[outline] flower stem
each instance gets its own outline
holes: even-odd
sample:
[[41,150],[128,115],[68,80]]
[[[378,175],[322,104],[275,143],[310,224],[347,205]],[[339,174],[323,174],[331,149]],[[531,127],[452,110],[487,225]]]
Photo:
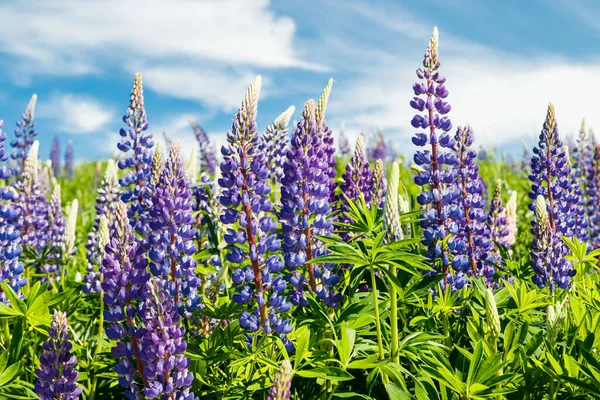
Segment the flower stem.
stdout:
[[[381,328],[379,308],[378,299],[378,294],[374,269],[373,267],[370,268],[371,280],[371,285],[373,296],[374,309],[376,329],[377,333],[377,340],[379,351],[379,357],[382,361],[385,357],[383,346],[382,333]],[[390,383],[386,374],[382,373],[384,384]]]
[[[399,359],[398,346],[399,342],[398,321],[398,316],[397,293],[396,288],[393,283],[390,282],[390,287],[389,291],[390,295],[390,313],[391,335],[391,351],[393,359],[393,362],[399,365]],[[395,277],[397,270],[395,266],[390,266],[390,273]]]

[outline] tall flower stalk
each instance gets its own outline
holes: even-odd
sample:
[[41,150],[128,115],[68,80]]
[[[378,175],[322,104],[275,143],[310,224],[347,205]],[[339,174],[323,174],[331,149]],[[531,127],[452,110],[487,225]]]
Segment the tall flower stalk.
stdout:
[[585,189],[587,198],[587,207],[589,228],[590,242],[592,249],[600,248],[600,146],[596,146],[594,149],[594,156],[591,162],[587,167],[587,184]]
[[378,208],[383,209],[386,195],[386,184],[384,167],[382,159],[377,159],[373,172],[370,192],[371,192],[370,196]]
[[71,353],[72,345],[69,340],[70,336],[68,330],[67,318],[65,313],[55,310],[48,334],[49,338],[43,345],[43,352],[40,356],[40,367],[35,371],[38,379],[35,385],[35,390],[41,400],[78,400],[83,388],[77,385],[78,374],[75,368],[77,364],[77,358]]
[[25,168],[26,159],[34,142],[35,138],[38,134],[35,130],[35,122],[34,118],[35,112],[35,108],[37,101],[37,95],[33,94],[24,113],[23,112],[22,117],[17,123],[17,127],[14,132],[16,138],[10,143],[13,150],[11,155],[12,159],[17,161],[19,165],[18,172],[22,173]]
[[291,106],[278,116],[273,123],[267,127],[266,131],[262,134],[261,143],[261,151],[265,151],[265,157],[269,172],[271,184],[274,188],[279,185],[284,174],[284,166],[288,143],[288,127],[290,119],[295,110],[295,106]]
[[74,157],[72,143],[71,141],[68,141],[67,146],[65,153],[65,176],[68,180],[72,180],[74,176]]
[[135,77],[128,108],[123,120],[127,126],[127,130],[122,128],[119,133],[122,138],[117,147],[126,155],[118,161],[118,168],[127,171],[126,175],[120,180],[120,184],[125,190],[121,198],[129,207],[129,220],[136,231],[143,235],[147,235],[150,231],[147,225],[149,202],[149,192],[148,187],[150,179],[150,165],[152,157],[152,149],[154,145],[152,134],[148,130],[148,120],[144,104],[142,75],[138,73]]
[[192,127],[195,136],[199,144],[200,170],[206,172],[212,177],[214,177],[216,172],[217,164],[214,148],[210,141],[207,133],[199,124],[194,121],[188,121]]
[[286,359],[283,361],[281,366],[273,380],[273,384],[269,390],[269,394],[267,396],[267,400],[289,400],[291,395],[290,389],[293,370],[290,361]]
[[491,201],[487,221],[491,236],[490,237],[494,246],[494,250],[496,257],[499,257],[499,251],[495,244],[498,243],[508,247],[509,245],[507,238],[510,233],[508,229],[507,213],[502,203],[502,185],[500,180],[498,180]]
[[317,131],[315,103],[310,99],[305,105],[302,116],[294,132],[289,150],[287,152],[283,168],[284,173],[281,190],[281,206],[280,218],[282,222],[284,259],[287,268],[291,271],[290,282],[295,289],[291,294],[291,301],[297,305],[308,305],[304,293],[305,277],[308,276],[308,286],[311,292],[315,292],[321,300],[330,306],[336,306],[341,297],[332,290],[339,281],[339,277],[331,271],[331,265],[316,265],[310,261],[315,257],[325,254],[323,243],[315,236],[330,236],[333,230],[333,225],[328,219],[331,209],[329,203],[329,178],[326,172],[328,165],[328,159],[324,149],[324,144]]
[[331,78],[326,85],[319,98],[316,109],[315,114],[317,129],[317,134],[322,141],[324,148],[324,152],[327,158],[327,162],[328,166],[326,170],[326,175],[329,181],[330,200],[334,201],[334,192],[336,188],[336,184],[335,180],[336,174],[336,164],[334,138],[333,139],[332,131],[328,126],[325,118],[328,101],[330,96],[333,84],[333,79]]
[[217,181],[223,189],[220,200],[225,209],[220,219],[223,224],[232,225],[225,236],[225,240],[229,246],[227,260],[234,264],[241,264],[243,268],[237,268],[231,278],[238,288],[233,300],[240,304],[256,304],[252,313],[245,310],[240,318],[240,326],[255,332],[261,330],[268,334],[274,331],[281,335],[289,333],[292,329],[289,321],[279,317],[279,313],[285,313],[291,308],[285,297],[286,281],[278,274],[285,266],[276,254],[270,254],[279,250],[280,242],[275,233],[277,224],[269,213],[274,209],[269,197],[271,188],[268,184],[268,171],[264,154],[259,151],[260,141],[256,128],[257,103],[260,90],[261,79],[259,75],[251,84],[233,121],[232,131],[227,134],[228,145],[222,147],[221,152],[225,160],[221,164],[221,178]]
[[60,150],[60,144],[58,135],[56,135],[53,140],[51,148],[50,158],[52,165],[53,174],[57,179],[61,177],[62,173],[61,163]]
[[444,85],[446,80],[439,72],[440,63],[438,53],[438,31],[435,27],[423,61],[423,68],[417,69],[417,76],[421,81],[414,84],[413,89],[415,96],[409,105],[418,112],[411,121],[413,127],[425,130],[414,135],[412,142],[419,147],[425,147],[429,145],[429,149],[419,150],[415,153],[414,161],[421,169],[415,178],[415,183],[425,189],[417,198],[418,203],[424,207],[421,224],[423,231],[422,243],[427,247],[427,255],[432,264],[432,272],[442,273],[444,277],[444,284],[453,283],[450,268],[451,262],[450,257],[455,248],[454,236],[458,233],[458,225],[452,220],[460,215],[460,211],[456,205],[460,192],[455,183],[457,175],[456,167],[457,157],[452,153],[455,143],[449,132],[452,128],[452,123],[446,115],[452,108],[444,99],[449,95]]

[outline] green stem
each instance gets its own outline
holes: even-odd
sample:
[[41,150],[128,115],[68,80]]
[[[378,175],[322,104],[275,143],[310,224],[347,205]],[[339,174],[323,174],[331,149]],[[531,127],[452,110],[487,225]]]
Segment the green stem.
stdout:
[[[398,348],[399,343],[398,320],[398,316],[397,293],[396,288],[393,283],[390,282],[390,313],[391,335],[391,351],[394,363],[398,365],[400,364]],[[395,266],[390,266],[389,270],[390,270],[391,275],[396,276],[397,270]]]
[[10,332],[8,319],[4,318],[6,319],[2,319],[2,323],[4,334],[4,343],[8,344],[10,340]]
[[[377,340],[379,351],[379,358],[383,361],[385,357],[383,345],[380,317],[378,299],[378,294],[375,275],[374,268],[370,267],[371,281],[371,285],[373,296],[374,309],[376,329],[377,333]],[[384,384],[390,383],[389,382],[387,375],[382,373],[382,376]]]
[[452,342],[449,331],[449,325],[448,318],[447,314],[443,314],[443,332],[445,339],[445,345],[449,348],[453,347],[452,346]]

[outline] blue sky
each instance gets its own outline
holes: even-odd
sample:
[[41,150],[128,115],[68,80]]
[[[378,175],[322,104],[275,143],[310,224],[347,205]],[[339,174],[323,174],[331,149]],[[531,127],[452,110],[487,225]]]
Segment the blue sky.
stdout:
[[163,132],[192,146],[195,141],[186,120],[195,118],[218,144],[222,143],[246,88],[254,76],[261,73],[263,80],[258,119],[261,130],[290,105],[296,105],[296,118],[306,99],[317,98],[330,76],[335,79],[328,110],[328,122],[337,134],[342,123],[351,138],[363,131],[368,137],[380,127],[403,154],[413,153],[410,102],[415,69],[420,65],[433,25],[439,26],[441,69],[446,76],[453,125],[470,124],[475,132],[476,144],[520,154],[522,141],[532,144],[543,123],[548,102],[554,102],[561,134],[576,133],[584,116],[589,126],[600,126],[598,94],[600,90],[600,51],[597,45],[600,36],[599,5],[592,1],[506,1],[500,2],[467,0],[377,1],[238,1],[204,0],[170,1],[112,0],[89,2],[67,0],[18,2],[6,0],[0,3],[0,118],[5,119],[5,130],[10,132],[34,92],[38,94],[36,117],[42,156],[47,157],[53,135],[58,134],[63,145],[71,139],[79,161],[107,157],[116,150],[117,134],[127,104],[134,73],[142,71],[151,131],[160,138]]

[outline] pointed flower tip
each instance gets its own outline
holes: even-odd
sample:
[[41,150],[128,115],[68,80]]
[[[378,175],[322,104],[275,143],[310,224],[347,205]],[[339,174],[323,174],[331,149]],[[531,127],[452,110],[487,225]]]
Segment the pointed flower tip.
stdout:
[[318,102],[316,113],[317,122],[319,125],[322,124],[325,118],[325,114],[328,102],[329,97],[331,93],[333,82],[333,78],[329,78],[328,82],[323,90]]
[[280,130],[284,130],[287,129],[290,120],[292,116],[295,111],[295,105],[294,107],[293,105],[289,107],[275,119],[274,124],[275,127]]
[[34,118],[35,108],[37,101],[37,94],[33,94],[28,104],[26,111],[26,118],[31,122]]
[[545,198],[541,195],[538,195],[536,199],[535,208],[535,215],[537,220],[541,222],[546,220],[548,216],[547,211]]

